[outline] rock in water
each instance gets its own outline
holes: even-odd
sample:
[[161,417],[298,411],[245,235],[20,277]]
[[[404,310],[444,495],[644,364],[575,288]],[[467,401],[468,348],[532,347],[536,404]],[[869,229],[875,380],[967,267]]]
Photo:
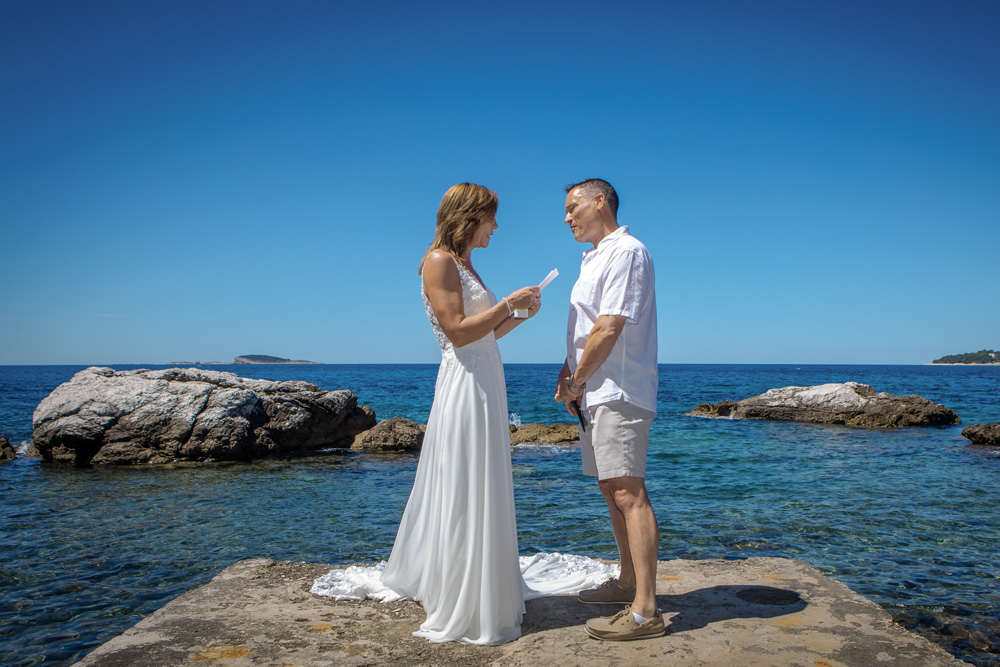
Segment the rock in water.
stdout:
[[[420,451],[426,426],[402,417],[394,417],[383,421],[373,428],[358,435],[351,449],[376,452],[391,452]],[[527,444],[574,445],[579,443],[578,430],[576,424],[524,424],[519,427],[510,425],[510,437],[511,445]]]
[[375,415],[368,406],[357,407],[357,396],[346,390],[327,392],[310,383],[298,381],[280,382],[242,378],[232,373],[193,369],[115,371],[109,368],[92,367],[77,373],[70,381],[59,386],[37,406],[33,416],[33,448],[45,460],[79,465],[165,463],[179,461],[236,460],[303,455],[324,448],[348,448],[356,434],[374,425]]
[[527,423],[517,427],[511,426],[510,442],[512,446],[524,444],[538,444],[567,446],[579,444],[579,430],[576,424],[547,424]]
[[970,440],[973,445],[992,447],[1000,447],[1000,422],[988,424],[976,424],[965,427],[961,432],[962,436]]
[[688,414],[700,416],[748,419],[785,420],[822,424],[846,425],[877,428],[940,426],[961,423],[957,414],[941,405],[916,395],[900,396],[875,391],[871,386],[853,382],[845,382],[806,387],[787,387],[769,390],[763,394],[736,402],[726,401],[717,404],[703,403]]
[[379,423],[369,430],[362,433],[355,438],[352,449],[376,452],[393,452],[420,451],[426,427],[403,417],[394,417]]
[[10,444],[7,438],[0,437],[0,463],[2,463],[17,459],[15,449]]

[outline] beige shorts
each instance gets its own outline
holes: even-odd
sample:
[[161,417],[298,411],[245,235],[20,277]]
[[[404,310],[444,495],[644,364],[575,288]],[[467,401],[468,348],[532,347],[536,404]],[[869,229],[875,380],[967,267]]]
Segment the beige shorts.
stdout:
[[580,431],[580,439],[583,473],[589,476],[595,476],[600,480],[627,476],[644,478],[649,441],[649,432],[655,413],[623,401],[613,401],[584,410],[588,428]]

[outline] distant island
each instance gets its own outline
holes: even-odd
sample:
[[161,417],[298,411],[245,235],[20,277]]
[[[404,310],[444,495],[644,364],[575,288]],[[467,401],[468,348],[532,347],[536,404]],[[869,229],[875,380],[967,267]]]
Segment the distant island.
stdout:
[[987,365],[1000,364],[1000,352],[985,349],[978,352],[951,355],[947,355],[933,361],[932,364],[972,364]]
[[207,365],[226,365],[228,362],[234,365],[253,364],[320,364],[321,362],[308,361],[304,360],[293,360],[267,355],[242,355],[234,358],[232,362],[211,361],[207,362],[193,361],[170,361],[168,365],[192,366]]
[[233,364],[319,364],[320,362],[301,360],[293,360],[267,355],[243,355],[235,357]]

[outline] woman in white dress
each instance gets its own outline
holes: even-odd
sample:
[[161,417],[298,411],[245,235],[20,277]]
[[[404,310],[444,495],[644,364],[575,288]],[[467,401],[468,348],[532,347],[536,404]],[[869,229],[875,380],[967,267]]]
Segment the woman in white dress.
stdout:
[[381,583],[401,594],[420,601],[428,616],[415,635],[436,642],[455,641],[477,644],[500,644],[519,637],[526,590],[519,566],[510,454],[507,401],[503,368],[496,341],[525,320],[514,318],[514,309],[526,309],[530,318],[540,309],[539,287],[522,288],[498,301],[472,266],[471,250],[487,247],[496,228],[497,195],[485,187],[467,183],[453,186],[445,194],[438,209],[436,237],[421,264],[422,294],[427,314],[443,353],[414,484]]

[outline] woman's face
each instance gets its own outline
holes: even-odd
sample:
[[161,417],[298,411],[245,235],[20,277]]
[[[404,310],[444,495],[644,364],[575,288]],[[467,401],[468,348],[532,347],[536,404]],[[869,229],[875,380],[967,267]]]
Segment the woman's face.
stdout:
[[482,218],[472,237],[469,248],[485,248],[488,246],[492,232],[498,228],[495,215]]

